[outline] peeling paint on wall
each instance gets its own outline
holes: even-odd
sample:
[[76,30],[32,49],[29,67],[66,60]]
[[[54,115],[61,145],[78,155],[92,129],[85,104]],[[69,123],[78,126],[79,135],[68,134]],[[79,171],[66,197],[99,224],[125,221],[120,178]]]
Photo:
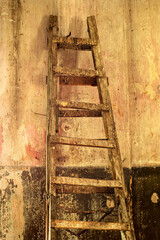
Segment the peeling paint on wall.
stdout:
[[23,239],[24,217],[23,213],[24,213],[23,209],[24,205],[23,198],[23,190],[21,178],[21,172],[16,170],[16,171],[12,168],[1,168],[0,171],[0,202],[1,224],[1,228],[0,235],[2,240],[17,239]]

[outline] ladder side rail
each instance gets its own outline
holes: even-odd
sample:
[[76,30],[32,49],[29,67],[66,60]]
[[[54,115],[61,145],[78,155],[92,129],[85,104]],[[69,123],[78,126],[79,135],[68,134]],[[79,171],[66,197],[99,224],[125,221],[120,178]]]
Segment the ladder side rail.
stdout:
[[106,104],[110,107],[110,111],[108,112],[103,112],[102,115],[104,124],[105,132],[109,139],[114,141],[116,146],[114,149],[108,150],[109,154],[109,158],[111,162],[112,166],[113,178],[117,180],[122,180],[123,190],[115,188],[115,193],[119,200],[120,204],[119,209],[121,217],[122,222],[130,222],[131,227],[132,231],[128,231],[121,233],[125,240],[131,240],[136,239],[135,236],[132,222],[130,216],[128,215],[127,208],[126,204],[127,192],[125,184],[121,158],[119,146],[117,136],[116,130],[111,102],[109,93],[108,89],[108,85],[106,75],[104,68],[103,63],[101,56],[100,45],[97,27],[96,25],[96,21],[94,16],[92,16],[87,18],[88,27],[89,31],[90,38],[97,41],[97,46],[92,46],[92,52],[94,63],[95,69],[101,71],[99,70],[103,71],[104,77],[102,78],[97,77],[97,84],[99,92],[99,95],[101,103]]
[[56,155],[55,157],[56,152],[55,147],[51,147],[50,140],[50,135],[56,135],[57,117],[56,118],[57,113],[56,108],[51,107],[51,99],[53,100],[57,100],[57,94],[58,82],[59,78],[55,77],[54,78],[52,67],[53,69],[53,65],[57,67],[57,43],[52,43],[52,41],[53,35],[57,36],[58,30],[58,25],[57,16],[52,16],[52,14],[49,18],[49,43],[48,47],[49,51],[48,60],[49,66],[48,73],[47,94],[47,164],[46,169],[47,189],[48,199],[47,204],[47,208],[48,210],[46,216],[47,220],[46,229],[46,240],[56,240],[56,230],[51,228],[51,221],[55,219],[56,219],[56,185],[53,189],[52,179],[53,178],[51,177],[56,175]]
[[109,94],[108,87],[105,70],[104,71],[103,63],[100,52],[100,46],[98,34],[95,17],[91,16],[92,17],[88,17],[88,24],[89,32],[91,39],[96,39],[97,42],[97,46],[93,46],[92,49],[93,58],[94,62],[95,69],[101,69],[102,72],[103,70],[103,76],[105,77],[99,78],[97,76],[97,83],[99,94],[101,104],[105,104],[109,107],[110,111],[106,112],[102,112],[102,114],[104,125],[105,133],[109,140],[113,140],[115,142],[116,146],[116,153],[119,157],[117,160],[117,157],[114,161],[114,158],[112,164],[116,166],[113,166],[114,172],[114,178],[118,180],[123,180],[122,177],[123,173],[121,165],[121,161],[119,147],[117,139],[115,125],[113,115],[112,107]]

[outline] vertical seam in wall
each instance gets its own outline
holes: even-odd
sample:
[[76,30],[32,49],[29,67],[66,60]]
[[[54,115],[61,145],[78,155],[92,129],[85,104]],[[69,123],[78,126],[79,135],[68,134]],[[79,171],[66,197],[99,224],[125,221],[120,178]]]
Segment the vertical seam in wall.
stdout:
[[18,103],[19,85],[19,40],[20,22],[20,9],[21,5],[20,0],[12,0],[12,4],[11,15],[13,22],[13,48],[14,54],[15,72],[15,112],[16,128],[18,125]]
[[132,104],[131,105],[132,97],[132,83],[133,77],[132,60],[132,28],[131,30],[132,26],[131,2],[133,0],[125,0],[126,2],[126,14],[127,30],[126,34],[127,56],[128,74],[128,119],[129,135],[129,139],[130,157],[130,167],[132,167],[132,150],[133,152],[132,145],[132,138],[133,140],[132,131],[132,108],[131,110]]
[[13,144],[13,154],[12,158],[15,162],[17,166],[18,160],[19,159],[15,159],[17,155],[16,153],[17,145],[17,134],[16,132],[18,128],[19,124],[19,105],[19,92],[20,94],[19,87],[19,41],[20,21],[20,17],[21,5],[20,0],[11,0],[9,3],[10,17],[10,21],[12,32],[12,40],[11,47],[12,61],[13,63],[11,64],[13,71],[13,79],[11,79],[11,82],[13,82],[13,102],[11,102],[11,104],[13,112],[13,118],[12,122],[14,121],[13,125],[14,127]]

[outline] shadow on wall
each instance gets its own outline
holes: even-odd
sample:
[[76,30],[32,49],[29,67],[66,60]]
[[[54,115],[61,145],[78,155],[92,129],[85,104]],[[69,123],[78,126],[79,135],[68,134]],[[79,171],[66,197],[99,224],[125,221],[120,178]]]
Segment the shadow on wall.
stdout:
[[[79,51],[72,50],[68,49],[60,49],[58,52],[58,64],[61,66],[63,66],[71,68],[77,68],[79,55]],[[84,23],[83,23],[81,19],[77,18],[72,18],[70,23],[69,26],[68,35],[65,36],[67,37],[81,37],[82,33],[82,27]],[[63,36],[64,36],[63,32],[62,35]],[[76,25],[76,29],[75,27]],[[76,33],[76,36],[75,35]]]
[[46,51],[48,50],[47,43],[48,26],[49,20],[49,16],[47,15],[45,15],[42,19],[39,26],[37,30],[37,33],[35,38],[32,43],[31,48],[31,52],[33,53],[37,60],[40,59],[44,50]]
[[[34,39],[31,45],[30,51],[36,58],[37,61],[34,62],[36,63],[41,59],[43,51],[48,51],[47,42],[48,32],[49,16],[47,15],[45,15],[42,19],[37,31],[36,37]],[[63,49],[59,50],[60,54],[59,55],[59,64],[65,66],[73,68],[76,68],[77,64],[78,54],[78,52],[74,50],[61,50]],[[68,35],[71,31],[71,38],[72,37],[81,37],[82,33],[82,27],[84,23],[81,19],[77,18],[73,19],[71,19],[71,23],[69,27],[69,30]],[[58,33],[58,35],[60,35],[64,36],[64,34],[59,34],[59,30]],[[75,22],[77,23],[78,21],[78,24],[75,24]],[[75,36],[75,33],[76,33],[77,36]],[[76,30],[75,28],[76,25]],[[73,34],[74,34],[73,36],[72,35]]]
[[39,88],[44,87],[46,83],[46,76],[48,72],[48,49],[47,42],[48,32],[48,28],[49,16],[47,15],[45,15],[42,19],[37,29],[37,33],[30,47],[30,56],[33,56],[30,58],[31,62],[31,63],[28,64],[31,66],[30,72],[31,70],[33,78],[32,80],[34,85]]

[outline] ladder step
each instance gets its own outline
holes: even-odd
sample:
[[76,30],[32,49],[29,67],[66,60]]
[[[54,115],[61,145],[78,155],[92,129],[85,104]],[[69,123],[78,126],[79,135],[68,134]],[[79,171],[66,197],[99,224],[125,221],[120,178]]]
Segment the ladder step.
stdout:
[[[115,188],[107,187],[98,187],[84,186],[68,185],[67,184],[65,185],[57,184],[56,187],[56,193],[61,194],[94,194],[98,193],[103,194],[113,194]],[[55,191],[55,187],[54,185],[55,184],[51,185],[51,191]]]
[[104,222],[82,221],[76,221],[58,220],[54,220],[51,225],[53,228],[68,229],[80,229],[97,230],[114,230],[125,231],[129,231],[130,229],[130,225],[127,223],[120,223]]
[[52,144],[56,144],[71,145],[80,146],[89,147],[106,148],[114,148],[115,146],[114,142],[107,140],[88,139],[78,138],[65,137],[55,136],[51,136],[50,139],[50,143]]
[[84,110],[59,110],[58,115],[59,113],[59,117],[102,117],[102,116],[100,111],[90,110],[92,111]]
[[97,86],[97,82],[95,77],[87,77],[83,78],[85,77],[65,76],[61,76],[59,80],[60,85],[84,85]]
[[70,102],[58,100],[55,103],[54,99],[51,103],[51,106],[55,106],[56,105],[63,108],[69,108],[80,109],[84,109],[90,111],[109,111],[109,107],[107,105],[101,104],[90,103],[80,102],[76,102],[72,101]]
[[106,180],[94,179],[82,178],[66,177],[58,177],[58,176],[53,179],[52,183],[58,184],[69,185],[86,186],[97,187],[101,187],[118,188],[122,188],[122,183],[121,181],[113,180]]
[[76,68],[74,69],[75,68],[70,68],[57,66],[53,66],[53,74],[55,74],[57,76],[69,76],[86,77],[103,77],[103,72],[99,70],[100,71],[96,70],[89,70]]
[[54,43],[58,43],[58,47],[61,48],[67,49],[84,50],[91,50],[91,47],[96,45],[96,41],[91,39],[83,38],[77,38],[67,37],[69,38],[65,37],[53,36],[52,42]]

